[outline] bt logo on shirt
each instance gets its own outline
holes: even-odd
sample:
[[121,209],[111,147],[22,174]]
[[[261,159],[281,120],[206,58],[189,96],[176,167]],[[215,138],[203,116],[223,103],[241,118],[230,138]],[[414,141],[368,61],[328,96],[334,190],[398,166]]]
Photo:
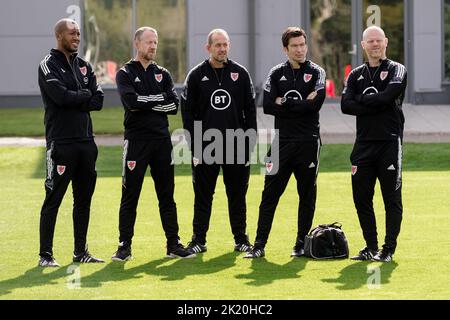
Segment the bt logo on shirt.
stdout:
[[226,90],[222,89],[216,89],[212,94],[210,100],[211,105],[214,109],[219,110],[224,110],[228,108],[230,106],[231,102],[231,97],[229,93]]

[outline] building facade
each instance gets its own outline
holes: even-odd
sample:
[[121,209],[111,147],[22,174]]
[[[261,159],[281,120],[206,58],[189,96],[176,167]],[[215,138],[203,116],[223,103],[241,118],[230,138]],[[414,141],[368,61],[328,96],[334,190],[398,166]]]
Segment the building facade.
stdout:
[[94,65],[106,94],[106,105],[120,105],[114,82],[116,69],[133,57],[132,38],[135,28],[145,25],[154,26],[159,32],[159,48],[157,62],[170,70],[177,86],[181,87],[187,72],[198,63],[207,58],[204,46],[208,32],[214,28],[222,28],[228,31],[231,39],[230,58],[246,66],[252,76],[257,92],[261,92],[261,88],[272,66],[286,60],[281,44],[281,33],[286,26],[299,26],[307,30],[310,59],[324,67],[327,73],[327,95],[330,102],[339,99],[344,80],[350,69],[362,63],[364,58],[360,43],[362,32],[367,25],[379,25],[384,29],[389,40],[387,56],[404,64],[408,67],[408,83],[407,102],[419,104],[450,104],[450,0],[373,0],[179,0],[44,0],[36,1],[16,0],[3,2],[0,14],[0,107],[15,107],[42,106],[37,83],[37,69],[40,61],[55,44],[53,30],[54,22],[63,17],[69,17],[78,21],[82,29],[82,49],[80,53]]

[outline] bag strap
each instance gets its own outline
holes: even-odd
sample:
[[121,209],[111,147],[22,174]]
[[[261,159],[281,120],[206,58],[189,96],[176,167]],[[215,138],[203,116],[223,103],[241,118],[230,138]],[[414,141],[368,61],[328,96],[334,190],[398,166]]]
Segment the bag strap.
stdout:
[[338,222],[334,222],[334,223],[328,225],[329,227],[333,227],[341,229],[342,228],[342,224]]
[[332,227],[333,228],[337,228],[341,229],[342,228],[342,224],[338,222],[335,222],[331,224],[322,224],[317,227],[324,228],[328,228]]

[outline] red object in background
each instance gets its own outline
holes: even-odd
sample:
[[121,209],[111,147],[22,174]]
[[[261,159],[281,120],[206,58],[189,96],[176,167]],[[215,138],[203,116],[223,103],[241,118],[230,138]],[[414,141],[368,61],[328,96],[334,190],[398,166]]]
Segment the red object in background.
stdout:
[[108,77],[114,81],[115,79],[116,74],[117,70],[117,63],[113,61],[108,60],[107,63],[107,73]]
[[335,85],[333,80],[326,79],[326,96],[329,97],[335,97]]
[[351,71],[351,66],[352,65],[348,64],[345,66],[344,75],[344,83],[346,83],[348,76]]

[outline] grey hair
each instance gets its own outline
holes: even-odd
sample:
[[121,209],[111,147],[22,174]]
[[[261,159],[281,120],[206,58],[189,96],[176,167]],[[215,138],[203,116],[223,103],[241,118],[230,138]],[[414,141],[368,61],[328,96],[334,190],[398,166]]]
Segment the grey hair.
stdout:
[[210,31],[207,37],[207,44],[210,45],[212,44],[212,36],[217,33],[222,33],[227,39],[229,43],[230,39],[228,33],[223,29],[217,28]]
[[157,37],[158,35],[157,30],[151,27],[145,26],[138,28],[135,33],[134,40],[140,40],[142,35],[145,31],[149,31],[153,32]]

